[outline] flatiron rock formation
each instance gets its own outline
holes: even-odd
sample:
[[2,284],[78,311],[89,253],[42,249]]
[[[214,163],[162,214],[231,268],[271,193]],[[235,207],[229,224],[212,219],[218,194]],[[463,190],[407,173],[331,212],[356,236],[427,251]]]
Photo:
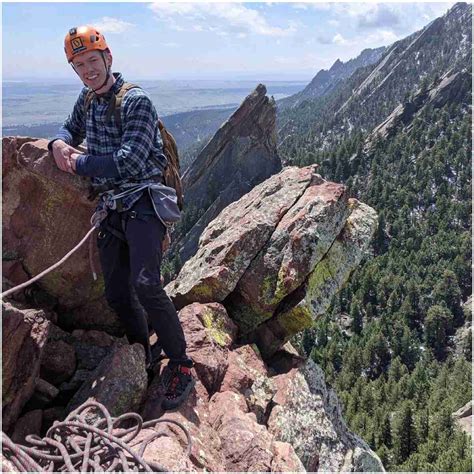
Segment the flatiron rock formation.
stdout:
[[185,173],[183,178],[186,212],[200,216],[184,236],[180,236],[176,246],[183,262],[196,253],[198,246],[198,240],[205,227],[228,205],[238,199],[267,178],[281,170],[281,162],[276,149],[276,134],[275,130],[276,110],[274,99],[266,97],[266,88],[261,83],[242,103],[241,105],[220,128]]

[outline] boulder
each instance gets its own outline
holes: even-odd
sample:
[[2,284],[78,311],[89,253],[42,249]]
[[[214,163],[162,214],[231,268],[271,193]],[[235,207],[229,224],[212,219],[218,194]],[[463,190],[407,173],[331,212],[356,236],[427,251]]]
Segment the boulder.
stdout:
[[42,421],[43,415],[43,411],[39,409],[27,412],[16,421],[13,433],[11,438],[15,443],[24,445],[28,445],[25,440],[25,436],[33,434],[39,436],[41,433]]
[[107,408],[111,415],[115,417],[125,413],[138,410],[147,389],[147,375],[145,369],[145,354],[142,346],[138,344],[113,347],[112,351],[91,374],[90,378],[84,383],[66,407],[68,413],[72,411],[88,400],[92,399],[102,404]]
[[[3,183],[2,208],[3,250],[9,255],[13,255],[22,263],[22,270],[31,277],[36,275],[61,259],[82,239],[91,227],[90,220],[95,208],[94,203],[87,200],[88,190],[88,179],[60,171],[46,148],[48,141],[44,139],[4,137],[2,141],[3,156],[2,161],[2,173]],[[45,291],[57,299],[64,310],[72,310],[90,302],[89,314],[94,312],[93,302],[103,299],[103,279],[93,280],[89,263],[88,244],[85,244],[61,266],[41,279],[38,283]],[[96,322],[105,325],[117,326],[116,317],[112,312],[102,312],[96,311],[94,315]],[[19,283],[23,279],[22,272],[12,270],[9,275],[16,275]],[[97,255],[95,255],[95,266],[98,271],[100,267]],[[75,324],[80,328],[80,320],[76,319]]]
[[374,210],[368,206],[354,199],[350,199],[348,205],[351,211],[342,231],[337,237],[329,249],[307,277],[302,285],[281,304],[273,318],[259,326],[254,334],[260,349],[265,357],[270,357],[288,340],[301,331],[312,326],[314,319],[324,314],[329,306],[333,296],[339,291],[348,279],[352,271],[356,268],[367,253],[370,241],[376,229],[377,221],[377,216]]
[[314,167],[299,168],[290,167],[257,186],[239,200],[226,207],[215,220],[208,225],[199,242],[199,249],[195,255],[185,263],[176,280],[167,285],[166,290],[178,308],[194,302],[208,303],[213,302],[222,302],[233,290],[252,261],[272,234],[282,217],[301,196],[313,178]]
[[270,357],[299,331],[311,326],[315,318],[324,313],[333,297],[341,288],[366,254],[377,223],[377,215],[372,208],[349,197],[344,186],[326,181],[317,174],[313,165],[303,168],[289,167],[257,186],[238,201],[228,206],[206,229],[201,237],[197,253],[185,263],[178,277],[165,288],[177,307],[181,307],[194,301],[205,303],[215,301],[222,302],[231,318],[239,327],[239,334],[249,341],[256,341],[265,359]]
[[74,374],[76,367],[76,354],[73,346],[63,341],[59,340],[57,341],[52,341],[47,343],[44,352],[42,360],[40,373],[42,378],[51,383],[57,385],[69,379]]
[[19,309],[8,303],[2,303],[2,396],[3,430],[8,431],[13,425],[25,404],[34,393],[37,379],[39,374],[42,354],[47,340],[50,323],[46,318],[44,312],[32,309]]
[[228,365],[227,358],[228,351],[237,332],[237,327],[228,316],[224,307],[217,303],[205,304],[195,303],[184,308],[180,311],[179,316],[184,331],[187,344],[187,355],[193,359],[196,372],[209,394],[218,391]]
[[250,191],[253,187],[281,170],[281,162],[277,152],[275,123],[276,119],[276,108],[274,100],[266,96],[266,88],[261,83],[250,95],[246,97],[240,106],[220,128],[183,175],[183,183],[185,199],[188,210],[192,208],[201,217],[193,222],[189,231],[177,243],[181,260],[185,261],[196,252],[200,235],[209,223],[228,205]]
[[315,175],[310,184],[303,194],[281,219],[271,236],[242,276],[229,302],[231,313],[243,332],[249,332],[266,320],[271,318],[281,301],[301,286],[328,251],[346,223],[350,213],[347,190],[345,186],[323,180],[319,175]]

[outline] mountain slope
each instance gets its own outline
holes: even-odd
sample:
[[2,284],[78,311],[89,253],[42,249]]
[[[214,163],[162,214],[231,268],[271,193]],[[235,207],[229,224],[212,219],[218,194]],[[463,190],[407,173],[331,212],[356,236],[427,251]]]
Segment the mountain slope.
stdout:
[[320,70],[309,84],[300,92],[289,97],[277,101],[278,108],[282,110],[289,107],[295,107],[305,100],[312,99],[326,95],[333,90],[339,82],[351,76],[356,69],[376,63],[381,57],[385,51],[386,47],[381,47],[376,49],[366,49],[361,52],[359,56],[344,63],[338,59],[329,70]]
[[472,6],[461,2],[420,31],[394,44],[376,65],[358,69],[329,94],[280,113],[280,155],[289,163],[304,166],[317,162],[322,177],[348,185],[351,195],[374,207],[381,218],[372,249],[374,257],[359,268],[323,318],[299,340],[300,347],[324,368],[326,379],[336,388],[349,424],[378,453],[388,471],[450,471],[471,472],[470,438],[453,423],[451,415],[471,399],[471,344],[469,335],[459,344],[457,329],[469,324],[470,314],[463,309],[472,292],[471,271],[472,242],[471,137],[472,71],[471,52]]
[[471,70],[471,37],[472,7],[465,3],[458,3],[443,16],[435,20],[421,30],[393,44],[377,64],[357,69],[348,80],[339,83],[330,94],[317,100],[307,101],[294,108],[281,111],[279,115],[280,131],[280,142],[285,142],[282,151],[292,151],[292,137],[305,134],[308,145],[315,148],[325,147],[356,129],[364,131],[370,130],[383,120],[414,90],[449,71]]

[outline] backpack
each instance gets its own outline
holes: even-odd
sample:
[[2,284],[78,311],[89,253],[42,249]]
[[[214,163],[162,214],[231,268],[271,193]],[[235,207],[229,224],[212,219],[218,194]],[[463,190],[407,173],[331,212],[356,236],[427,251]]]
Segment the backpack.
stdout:
[[[167,159],[167,165],[164,171],[164,184],[175,189],[177,196],[178,209],[182,210],[184,202],[183,188],[180,175],[180,165],[178,151],[176,142],[173,136],[165,127],[162,121],[158,118],[158,126],[161,136],[163,144],[163,151]],[[121,130],[121,104],[124,96],[128,90],[135,88],[141,88],[134,84],[125,82],[117,94],[113,94],[108,106],[106,117],[106,121],[109,121],[113,113],[115,120]],[[85,100],[85,110],[86,114],[89,109],[95,94],[92,90],[87,92]]]

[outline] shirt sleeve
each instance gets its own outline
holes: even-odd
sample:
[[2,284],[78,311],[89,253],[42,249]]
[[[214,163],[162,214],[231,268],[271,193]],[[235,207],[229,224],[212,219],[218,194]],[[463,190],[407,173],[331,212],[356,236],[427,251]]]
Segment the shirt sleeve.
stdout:
[[88,90],[87,88],[83,88],[73,108],[73,110],[61,127],[56,135],[48,144],[49,149],[54,141],[59,139],[74,147],[80,145],[86,136],[85,115],[85,100]]
[[[120,148],[112,154],[99,156],[87,155],[81,159],[80,172],[84,175],[96,177],[118,177],[124,179],[132,178],[146,172],[146,164],[152,150],[157,130],[158,115],[150,98],[144,94],[133,94],[128,93],[124,98],[122,105],[122,136]],[[94,169],[87,164],[96,161],[105,163],[107,159],[111,159],[115,166],[98,167]]]

